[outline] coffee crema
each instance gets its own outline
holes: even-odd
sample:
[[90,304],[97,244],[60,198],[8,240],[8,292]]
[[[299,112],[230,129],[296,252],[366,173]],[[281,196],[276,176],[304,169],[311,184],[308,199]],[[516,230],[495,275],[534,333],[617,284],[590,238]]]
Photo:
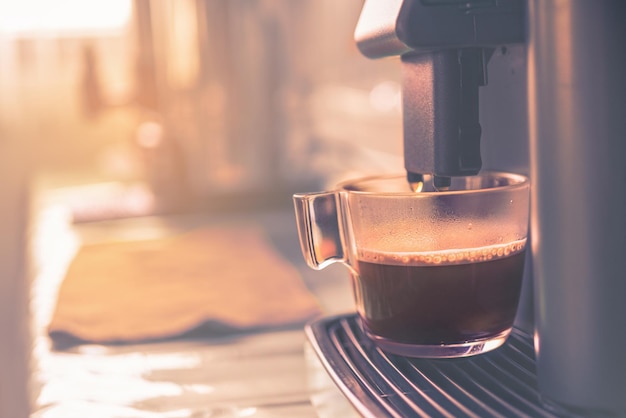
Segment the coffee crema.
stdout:
[[399,265],[430,266],[445,264],[454,264],[473,263],[482,261],[486,261],[511,255],[524,251],[526,243],[526,238],[518,241],[476,248],[464,249],[456,249],[413,253],[409,252],[387,252],[376,250],[370,250],[366,248],[359,248],[357,257],[359,261],[378,263]]
[[359,250],[357,266],[358,275],[354,282],[358,307],[366,332],[379,338],[406,344],[434,345],[445,344],[461,344],[465,342],[486,339],[510,330],[514,321],[520,295],[525,253],[525,239],[510,243],[479,248],[441,251],[426,253],[389,253]]

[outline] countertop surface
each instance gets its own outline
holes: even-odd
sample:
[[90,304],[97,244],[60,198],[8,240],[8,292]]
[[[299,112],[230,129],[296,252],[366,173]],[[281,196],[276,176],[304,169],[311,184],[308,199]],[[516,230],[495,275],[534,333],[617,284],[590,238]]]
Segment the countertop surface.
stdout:
[[80,245],[118,240],[156,238],[202,226],[239,224],[243,221],[256,223],[265,229],[274,247],[296,267],[308,288],[318,299],[325,315],[329,315],[354,310],[348,274],[343,266],[333,265],[322,271],[314,271],[305,266],[299,247],[294,215],[291,208],[223,213],[200,212],[162,216],[149,216],[76,224],[72,224],[66,208],[51,200],[39,206],[33,231],[33,269],[32,302],[35,334],[32,377],[34,400],[32,418],[77,417],[154,417],[159,418],[198,417],[311,417],[323,415],[311,399],[320,397],[310,379],[318,379],[305,355],[306,338],[301,326],[263,331],[214,336],[206,335],[137,344],[79,344],[62,350],[54,349],[46,331],[56,300],[56,295],[68,265]]

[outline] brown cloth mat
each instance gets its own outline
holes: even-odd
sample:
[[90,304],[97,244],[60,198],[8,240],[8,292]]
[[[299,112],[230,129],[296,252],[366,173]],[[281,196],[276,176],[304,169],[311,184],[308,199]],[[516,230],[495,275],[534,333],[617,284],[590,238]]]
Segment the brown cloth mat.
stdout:
[[70,265],[59,292],[56,308],[48,330],[51,336],[69,335],[80,340],[98,342],[131,342],[166,338],[180,335],[208,322],[242,330],[301,323],[317,315],[320,311],[317,301],[304,285],[296,268],[280,255],[268,242],[261,228],[255,227],[207,227],[180,235],[156,240],[108,243],[83,246]]

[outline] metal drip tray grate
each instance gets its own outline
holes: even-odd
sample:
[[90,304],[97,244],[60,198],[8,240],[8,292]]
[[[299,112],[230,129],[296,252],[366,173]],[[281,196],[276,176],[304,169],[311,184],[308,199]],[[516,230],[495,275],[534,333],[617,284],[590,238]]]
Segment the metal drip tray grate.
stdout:
[[552,405],[548,408],[541,400],[537,388],[532,337],[516,328],[503,346],[491,352],[472,357],[457,359],[416,359],[387,354],[376,347],[362,331],[358,317],[352,314],[321,319],[308,325],[306,329],[307,336],[322,364],[335,383],[362,416],[387,416],[396,417],[419,416],[478,416],[526,416],[539,417],[572,416],[571,412]]

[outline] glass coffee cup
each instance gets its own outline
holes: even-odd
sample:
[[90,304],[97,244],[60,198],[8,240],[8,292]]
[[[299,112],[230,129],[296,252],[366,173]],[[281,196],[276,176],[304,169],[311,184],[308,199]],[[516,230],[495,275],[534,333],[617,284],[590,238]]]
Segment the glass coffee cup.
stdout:
[[498,172],[483,172],[476,176],[454,177],[448,190],[435,191],[431,176],[426,176],[421,191],[412,191],[404,175],[368,177],[342,183],[333,191],[293,195],[302,251],[308,265],[316,270],[338,261],[347,266],[351,274],[357,310],[365,333],[384,351],[405,356],[439,358],[468,356],[492,350],[504,343],[512,328],[520,296],[528,226],[529,200],[529,180],[521,175]]

